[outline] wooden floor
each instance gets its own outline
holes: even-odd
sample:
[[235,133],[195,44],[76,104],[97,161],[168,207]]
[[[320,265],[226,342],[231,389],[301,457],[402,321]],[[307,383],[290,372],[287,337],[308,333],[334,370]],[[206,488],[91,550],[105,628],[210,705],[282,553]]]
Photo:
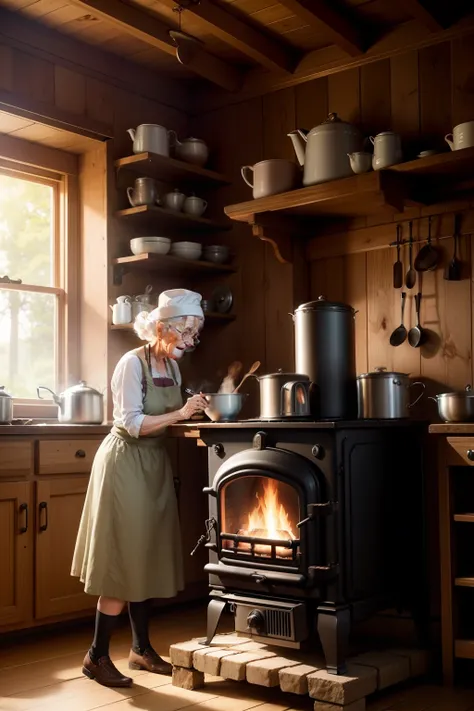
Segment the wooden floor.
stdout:
[[[129,672],[135,679],[134,687],[124,690],[105,689],[81,675],[81,665],[84,654],[90,643],[92,627],[79,630],[56,632],[39,637],[23,638],[7,645],[0,640],[0,711],[91,711],[98,708],[107,711],[124,711],[128,709],[147,711],[176,711],[181,708],[196,711],[285,711],[290,708],[299,711],[312,711],[313,705],[307,696],[302,698],[247,684],[210,678],[203,691],[187,691],[172,686],[168,677],[139,672]],[[379,697],[368,705],[368,711],[467,711],[474,708],[474,690],[451,690],[425,683],[406,687]],[[205,609],[178,609],[161,613],[152,622],[152,640],[158,652],[167,657],[170,643],[188,640],[194,636],[203,636],[205,627]],[[112,646],[111,655],[119,668],[128,674],[127,659],[130,642],[130,631],[125,626],[117,633]]]

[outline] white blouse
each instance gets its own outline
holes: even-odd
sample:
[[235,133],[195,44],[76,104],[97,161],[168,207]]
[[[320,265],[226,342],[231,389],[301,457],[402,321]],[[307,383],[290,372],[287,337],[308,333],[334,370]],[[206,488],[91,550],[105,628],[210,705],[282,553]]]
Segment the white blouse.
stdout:
[[[113,424],[123,428],[132,436],[138,438],[141,426],[145,416],[143,412],[143,401],[142,380],[143,374],[141,361],[135,352],[131,351],[124,354],[117,364],[112,377],[111,384],[113,403]],[[175,361],[170,360],[176,382],[181,386],[181,377],[178,365]],[[159,378],[164,376],[158,370],[156,361],[152,354],[151,359],[152,377]]]

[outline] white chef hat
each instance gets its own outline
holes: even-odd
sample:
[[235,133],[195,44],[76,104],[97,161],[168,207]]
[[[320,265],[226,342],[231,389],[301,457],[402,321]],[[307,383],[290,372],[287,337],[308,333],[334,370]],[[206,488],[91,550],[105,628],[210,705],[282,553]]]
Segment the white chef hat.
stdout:
[[173,318],[184,318],[189,316],[193,316],[204,319],[204,315],[201,305],[202,298],[200,294],[195,292],[184,289],[174,289],[162,292],[159,297],[158,302],[158,307],[150,312],[145,311],[138,314],[135,320],[134,329],[141,340],[152,342],[156,339],[156,326],[158,322]]
[[202,297],[199,293],[184,289],[170,289],[162,292],[159,296],[157,308],[152,313],[158,320],[162,320],[179,317],[194,316],[204,319],[204,314],[201,305]]

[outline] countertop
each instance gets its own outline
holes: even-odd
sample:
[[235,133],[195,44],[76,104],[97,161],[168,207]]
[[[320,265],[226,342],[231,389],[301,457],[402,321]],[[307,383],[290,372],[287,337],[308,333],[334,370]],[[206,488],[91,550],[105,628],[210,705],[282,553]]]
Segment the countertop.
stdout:
[[107,435],[111,428],[111,424],[97,425],[76,425],[38,422],[26,425],[0,425],[0,436],[18,436],[16,435],[36,437],[56,435],[57,436],[72,436],[77,437],[95,435]]
[[446,435],[450,434],[469,435],[474,435],[474,423],[440,423],[430,425],[429,432],[433,434],[442,434]]

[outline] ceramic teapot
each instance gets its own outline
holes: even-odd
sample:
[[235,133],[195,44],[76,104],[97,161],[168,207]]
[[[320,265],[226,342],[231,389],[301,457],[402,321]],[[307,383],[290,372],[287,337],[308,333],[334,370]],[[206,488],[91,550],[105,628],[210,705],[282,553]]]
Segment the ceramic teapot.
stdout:
[[175,135],[174,131],[170,131],[162,126],[154,124],[141,124],[135,129],[131,128],[127,130],[133,142],[133,151],[135,154],[145,152],[151,152],[160,155],[169,156],[170,150],[170,137]]
[[201,139],[190,137],[180,142],[175,133],[175,150],[177,158],[183,161],[202,167],[206,164],[209,154],[209,150],[205,142]]
[[125,324],[132,322],[132,312],[131,297],[127,295],[122,295],[117,297],[116,303],[110,307],[112,311],[112,321],[114,325]]
[[360,151],[362,143],[362,135],[356,127],[339,119],[336,113],[331,113],[326,121],[315,127],[308,133],[301,129],[292,130],[288,135],[292,142],[298,161],[304,168],[303,185],[306,186],[351,176],[352,170],[348,154]]

